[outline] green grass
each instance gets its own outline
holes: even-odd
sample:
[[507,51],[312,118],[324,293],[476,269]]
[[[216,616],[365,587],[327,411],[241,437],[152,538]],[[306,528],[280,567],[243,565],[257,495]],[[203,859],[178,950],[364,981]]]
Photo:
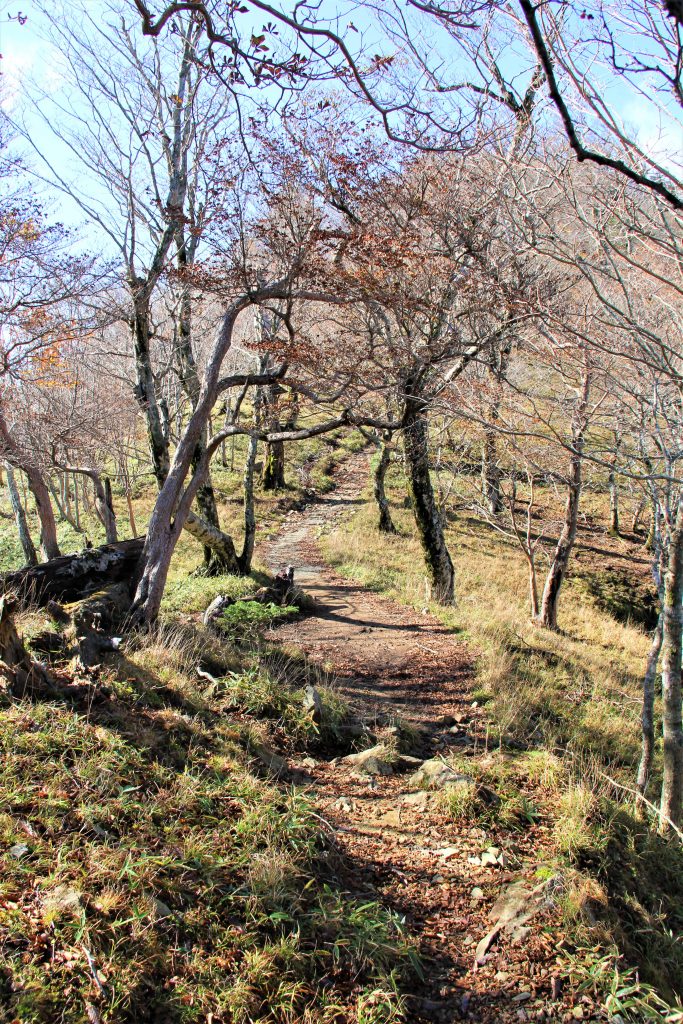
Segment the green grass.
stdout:
[[[402,1019],[401,979],[416,967],[413,946],[396,914],[379,903],[360,902],[340,887],[330,866],[327,834],[302,793],[253,772],[249,750],[253,727],[264,729],[273,743],[299,700],[298,682],[264,682],[268,668],[250,669],[241,654],[200,631],[178,626],[129,642],[123,655],[110,655],[97,688],[73,702],[6,702],[0,708],[0,845],[3,867],[0,883],[0,1021],[28,1024],[81,1023],[94,1014],[103,1022],[196,1022],[214,1021],[330,1024],[340,1018],[373,1021]],[[195,668],[201,660],[221,675],[217,685],[198,678]],[[371,1015],[372,993],[380,991],[389,1016]],[[298,728],[299,744],[320,740],[317,729]],[[330,698],[330,716],[343,713],[340,705]],[[241,717],[247,709],[255,726]]]

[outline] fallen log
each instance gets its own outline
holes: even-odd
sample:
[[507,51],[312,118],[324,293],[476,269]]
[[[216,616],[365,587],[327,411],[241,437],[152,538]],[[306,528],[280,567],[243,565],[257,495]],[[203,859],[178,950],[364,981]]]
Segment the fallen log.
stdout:
[[22,604],[37,604],[42,606],[53,600],[70,602],[79,600],[108,584],[121,582],[126,584],[131,594],[135,583],[135,570],[141,557],[145,536],[82,551],[73,555],[61,556],[31,567],[3,574],[0,578],[0,585],[4,594],[13,593]]

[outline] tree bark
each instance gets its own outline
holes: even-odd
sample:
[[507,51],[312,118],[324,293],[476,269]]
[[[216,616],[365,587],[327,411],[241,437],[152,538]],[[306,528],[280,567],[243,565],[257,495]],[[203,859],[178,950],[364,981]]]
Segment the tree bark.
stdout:
[[[251,570],[255,543],[256,525],[254,498],[254,473],[258,447],[258,438],[250,436],[244,471],[243,482],[244,524],[244,537],[242,551],[238,559],[239,571],[241,575],[248,575]],[[254,420],[257,424],[260,417],[261,389],[257,389],[254,405]]]
[[169,470],[168,441],[156,393],[156,384],[152,367],[150,348],[150,290],[148,284],[138,281],[132,281],[130,285],[133,299],[133,315],[131,323],[131,330],[135,360],[136,382],[136,397],[145,418],[148,442],[154,475],[159,487],[162,487]]
[[41,473],[33,467],[24,466],[23,469],[28,481],[29,488],[33,495],[40,523],[40,545],[44,558],[48,559],[59,557],[61,552],[58,544],[56,523],[50,500],[49,492]]
[[29,531],[27,519],[16,484],[13,467],[10,462],[6,460],[5,467],[7,478],[7,484],[11,505],[14,515],[18,533],[27,566],[33,566],[38,562],[36,551]]
[[663,770],[663,775],[660,810],[660,830],[664,832],[680,824],[683,796],[683,741],[681,679],[683,616],[683,496],[679,501],[675,523],[671,532],[665,581],[665,595],[663,611],[662,665]]
[[239,568],[235,546],[231,537],[202,518],[190,511],[183,525],[184,529],[208,550],[215,554],[217,560],[216,564],[221,566],[220,572],[235,575],[239,574]]
[[641,717],[641,757],[638,770],[636,786],[638,792],[641,797],[645,795],[650,778],[653,760],[655,743],[654,710],[656,673],[662,644],[663,632],[663,611],[659,616],[653,635],[643,680],[643,697]]
[[499,515],[502,507],[501,496],[501,476],[497,456],[496,433],[494,429],[486,426],[482,454],[482,468],[481,472],[482,492],[482,498],[490,515],[495,516]]
[[445,539],[442,518],[436,502],[429,471],[428,427],[426,404],[423,400],[410,395],[406,401],[404,420],[404,450],[414,514],[431,584],[433,597],[441,604],[450,604],[454,598],[454,569]]
[[396,534],[397,531],[392,519],[389,504],[386,496],[385,485],[386,474],[391,461],[391,452],[385,441],[380,441],[378,456],[373,475],[373,493],[379,511],[378,530],[383,533]]
[[582,486],[582,469],[586,414],[590,389],[590,375],[586,373],[583,380],[581,393],[572,418],[572,449],[564,523],[546,579],[541,602],[541,608],[538,621],[544,628],[557,630],[557,613],[560,590],[565,577],[576,536],[579,508]]
[[611,469],[608,479],[610,506],[609,533],[614,536],[619,536],[620,532],[619,509],[619,497],[615,471]]

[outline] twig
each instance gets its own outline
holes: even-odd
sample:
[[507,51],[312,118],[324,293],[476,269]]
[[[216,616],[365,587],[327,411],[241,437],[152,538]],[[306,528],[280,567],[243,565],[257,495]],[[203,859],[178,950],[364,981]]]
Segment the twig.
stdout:
[[85,945],[81,945],[86,957],[91,974],[96,985],[102,995],[105,994],[104,986],[100,980],[97,971],[92,955]]

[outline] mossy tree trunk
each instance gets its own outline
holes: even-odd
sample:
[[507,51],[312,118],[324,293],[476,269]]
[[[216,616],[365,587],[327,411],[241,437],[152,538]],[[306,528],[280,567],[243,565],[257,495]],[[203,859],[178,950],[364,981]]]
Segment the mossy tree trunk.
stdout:
[[265,490],[277,490],[284,489],[286,485],[285,474],[285,446],[283,441],[266,442],[266,450],[262,478],[262,485]]
[[681,813],[683,801],[683,741],[681,675],[683,624],[683,495],[679,500],[675,523],[671,531],[664,590],[662,655],[663,776],[660,809],[660,827],[664,832],[681,823]]
[[653,635],[643,680],[643,696],[641,716],[641,756],[639,764],[636,785],[639,796],[645,796],[651,774],[655,745],[655,729],[654,718],[655,690],[657,667],[662,646],[663,628],[663,614],[660,613]]
[[392,519],[385,488],[386,475],[391,459],[391,451],[387,443],[388,438],[384,438],[380,441],[378,454],[373,473],[373,492],[378,510],[378,530],[383,533],[396,534],[397,531]]
[[497,453],[497,435],[494,428],[486,426],[484,436],[484,442],[482,448],[482,468],[481,472],[482,498],[490,515],[499,516],[502,506],[501,495],[501,476]]
[[454,568],[445,540],[442,516],[436,502],[429,471],[429,450],[427,405],[423,399],[409,395],[406,400],[404,419],[404,453],[415,519],[429,575],[433,596],[440,604],[450,604],[454,598]]

